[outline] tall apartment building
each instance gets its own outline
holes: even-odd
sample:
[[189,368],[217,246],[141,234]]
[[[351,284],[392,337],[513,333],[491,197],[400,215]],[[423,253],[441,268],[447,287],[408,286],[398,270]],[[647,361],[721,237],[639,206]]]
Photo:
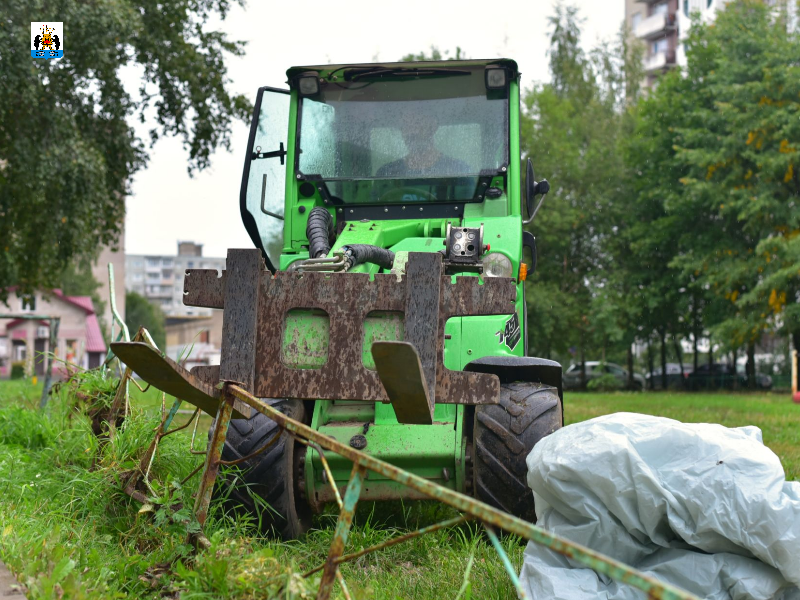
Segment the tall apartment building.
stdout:
[[187,269],[215,269],[220,273],[225,267],[225,259],[202,256],[202,245],[191,242],[178,242],[178,256],[146,255],[125,255],[125,287],[127,291],[135,292],[145,297],[151,302],[160,306],[168,317],[179,317],[183,316],[204,317],[212,316],[212,309],[205,308],[188,307],[183,304],[183,296],[184,274]]
[[684,43],[689,31],[693,14],[698,12],[704,21],[712,21],[718,12],[728,0],[626,0],[626,21],[634,36],[642,41],[646,47],[644,61],[646,85],[651,86],[659,75],[676,66],[686,66]]
[[[676,66],[686,66],[687,62],[684,43],[688,35],[694,13],[698,13],[702,21],[708,23],[714,20],[718,11],[723,9],[730,0],[625,0],[626,22],[635,37],[645,43],[644,67],[647,87],[652,86],[659,75]],[[797,5],[789,0],[763,0],[767,4],[777,10],[784,8],[788,10],[789,18],[789,26],[793,28],[797,26]]]

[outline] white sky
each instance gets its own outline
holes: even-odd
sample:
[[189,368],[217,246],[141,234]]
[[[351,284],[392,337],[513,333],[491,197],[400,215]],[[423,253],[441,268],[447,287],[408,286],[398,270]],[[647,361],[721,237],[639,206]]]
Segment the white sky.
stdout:
[[[549,78],[547,64],[548,32],[547,17],[554,13],[554,0],[506,0],[502,2],[414,0],[389,4],[372,0],[296,0],[292,2],[250,1],[246,8],[234,8],[221,26],[232,39],[248,41],[245,56],[227,60],[233,90],[254,100],[258,86],[285,87],[285,69],[297,65],[399,60],[405,53],[427,51],[431,45],[454,52],[457,44],[468,58],[508,57],[518,61],[524,87]],[[130,254],[176,254],[178,239],[205,244],[204,255],[224,257],[228,249],[252,246],[239,217],[238,198],[249,124],[233,123],[232,152],[216,152],[210,168],[189,178],[186,168],[188,155],[178,138],[162,139],[150,152],[149,166],[136,175],[127,204],[125,251]],[[615,36],[624,18],[624,0],[606,3],[601,0],[572,0],[585,20],[583,43],[588,47]]]

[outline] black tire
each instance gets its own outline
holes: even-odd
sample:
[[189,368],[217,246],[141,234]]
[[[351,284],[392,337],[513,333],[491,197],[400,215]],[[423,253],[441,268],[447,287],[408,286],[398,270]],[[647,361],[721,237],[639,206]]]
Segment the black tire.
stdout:
[[[300,496],[298,484],[302,474],[303,447],[296,442],[284,431],[275,443],[265,451],[238,465],[239,474],[220,479],[220,488],[214,492],[227,498],[226,507],[236,512],[244,511],[255,517],[263,534],[287,540],[301,537],[309,528],[311,520],[311,509]],[[272,440],[278,427],[275,422],[262,413],[254,411],[250,419],[231,420],[221,458],[227,461],[236,460],[255,452]],[[302,422],[306,422],[306,412],[302,400],[264,399],[272,406],[292,418]],[[265,502],[256,502],[254,495]]]
[[537,383],[520,382],[501,385],[500,404],[477,406],[475,412],[473,440],[473,489],[476,498],[494,507],[531,522],[536,522],[533,494],[527,484],[526,458],[537,442],[562,427],[563,418],[562,405],[556,388]]

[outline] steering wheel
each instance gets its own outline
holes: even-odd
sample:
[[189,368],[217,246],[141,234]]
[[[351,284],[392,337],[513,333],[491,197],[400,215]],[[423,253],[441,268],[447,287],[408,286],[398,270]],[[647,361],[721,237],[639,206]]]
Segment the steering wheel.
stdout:
[[404,201],[402,196],[409,194],[415,194],[418,198],[411,200],[406,200],[410,202],[419,201],[419,196],[426,201],[436,202],[437,200],[436,196],[430,192],[421,188],[413,187],[401,187],[390,190],[386,193],[381,195],[380,200],[388,202],[400,202]]

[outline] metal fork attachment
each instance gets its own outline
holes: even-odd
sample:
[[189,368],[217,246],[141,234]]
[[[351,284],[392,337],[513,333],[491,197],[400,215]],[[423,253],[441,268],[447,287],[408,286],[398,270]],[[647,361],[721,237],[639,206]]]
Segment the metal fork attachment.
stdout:
[[[211,367],[198,367],[194,372],[205,381],[216,383],[220,379],[240,382],[257,397],[263,397],[392,402],[400,422],[432,423],[434,403],[487,404],[499,402],[499,380],[495,375],[448,370],[443,365],[444,329],[448,319],[455,316],[513,314],[516,295],[515,282],[509,278],[455,277],[444,275],[440,253],[410,253],[405,274],[400,278],[393,274],[267,272],[258,250],[229,250],[226,267],[220,278],[215,270],[188,270],[185,279],[185,305],[224,309],[221,363],[224,374]],[[318,309],[326,313],[330,319],[328,361],[318,369],[294,369],[281,360],[286,314],[293,309]],[[404,341],[381,342],[372,348],[378,371],[366,368],[362,361],[362,342],[365,317],[373,311],[391,311],[404,313]],[[411,380],[415,394],[402,394],[404,380]]]

